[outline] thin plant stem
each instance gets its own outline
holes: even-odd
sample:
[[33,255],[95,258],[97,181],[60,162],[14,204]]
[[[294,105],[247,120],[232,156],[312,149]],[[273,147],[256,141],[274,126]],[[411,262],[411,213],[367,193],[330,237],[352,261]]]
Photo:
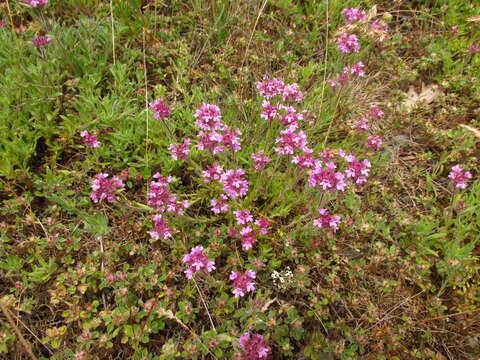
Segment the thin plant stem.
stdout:
[[320,102],[320,106],[319,113],[322,113],[323,104],[325,88],[327,70],[328,58],[328,49],[329,27],[329,0],[326,0],[326,24],[327,22],[326,28],[325,43],[324,64],[325,64],[324,68],[324,72]]
[[[146,55],[146,31],[143,27],[143,59],[144,75],[145,97],[145,114],[146,128],[145,151],[145,155],[146,169],[148,173],[149,167],[149,122],[148,99],[148,82],[147,78]],[[149,185],[148,180],[146,185],[147,189],[147,199],[148,201]]]
[[113,0],[110,0],[110,10],[111,28],[112,47],[113,63],[114,66],[116,63],[115,41],[115,39],[114,22],[113,9]]
[[269,0],[264,0],[264,1],[257,15],[256,21],[255,22],[247,44],[242,62],[240,66],[240,69],[243,68],[245,62],[247,57],[249,48],[251,44],[255,31],[262,13],[268,1]]
[[202,301],[208,316],[212,327],[215,332],[217,332],[215,327],[211,316],[206,303],[204,299],[204,297],[194,277],[192,277],[195,287],[196,287]]

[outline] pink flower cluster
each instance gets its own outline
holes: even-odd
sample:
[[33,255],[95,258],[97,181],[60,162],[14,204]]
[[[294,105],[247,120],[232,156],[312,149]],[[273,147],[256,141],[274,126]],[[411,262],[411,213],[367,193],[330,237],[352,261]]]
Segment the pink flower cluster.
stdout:
[[359,52],[360,48],[360,44],[359,44],[357,35],[353,34],[350,35],[346,33],[344,33],[337,38],[338,48],[340,51],[344,53]]
[[364,63],[360,61],[350,67],[344,67],[343,73],[339,74],[337,80],[333,80],[331,79],[327,80],[329,86],[333,89],[339,89],[344,87],[350,83],[356,77],[364,77],[365,73],[364,69],[365,67]]
[[280,154],[287,155],[293,154],[296,149],[301,150],[305,152],[309,152],[310,150],[307,146],[307,142],[306,135],[302,130],[296,132],[297,128],[294,124],[285,129],[281,131],[281,136],[275,140],[278,145],[275,149],[276,152]]
[[369,119],[364,117],[362,117],[352,126],[355,130],[362,131],[368,131],[369,129]]
[[171,114],[171,110],[169,106],[169,105],[164,102],[163,98],[160,98],[149,104],[150,108],[154,111],[154,118],[157,119],[166,118],[170,116]]
[[380,136],[373,136],[373,135],[368,137],[366,142],[366,146],[371,149],[378,149],[382,147],[383,142]]
[[299,89],[298,83],[286,84],[281,80],[275,78],[271,79],[265,77],[261,82],[257,82],[256,86],[258,91],[261,96],[268,100],[269,99],[276,96],[281,96],[283,101],[287,101],[302,102],[304,94]]
[[368,159],[361,160],[357,160],[355,156],[351,154],[345,156],[345,160],[347,161],[348,165],[345,171],[346,177],[354,180],[358,184],[364,184],[367,180],[366,178],[369,174],[369,168],[372,166]]
[[190,147],[191,141],[190,139],[185,139],[183,143],[177,146],[173,145],[175,144],[170,144],[169,148],[167,148],[171,151],[171,155],[172,159],[177,160],[186,160],[190,151]]
[[83,139],[84,143],[85,146],[89,147],[96,148],[100,147],[100,143],[97,139],[96,135],[92,135],[86,130],[84,131],[82,131],[80,135]]
[[147,203],[148,205],[153,207],[156,211],[160,213],[167,212],[171,212],[176,213],[180,215],[184,215],[184,209],[189,207],[188,201],[178,202],[176,196],[172,195],[172,192],[169,188],[169,183],[173,181],[173,178],[169,176],[167,177],[162,177],[158,172],[153,176],[155,180],[150,183],[150,190],[147,195],[148,200]]
[[208,167],[204,170],[202,174],[203,180],[205,183],[209,183],[210,181],[219,180],[220,180],[220,178],[223,173],[223,169],[219,164],[218,162],[214,162],[213,166],[209,167]]
[[324,165],[321,160],[316,161],[314,169],[310,172],[309,183],[310,187],[321,186],[322,189],[328,191],[332,191],[336,190],[343,191],[345,190],[346,182],[344,181],[345,177],[341,172],[335,172],[336,166],[333,162],[329,162]]
[[253,292],[255,289],[255,284],[252,280],[256,278],[256,273],[250,270],[247,270],[243,275],[239,272],[232,272],[230,276],[230,280],[232,280],[234,289],[232,291],[236,298],[244,297],[248,292]]
[[[370,129],[369,122],[371,120],[378,120],[384,118],[384,111],[380,109],[378,105],[372,104],[369,111],[365,117],[360,118],[352,127],[354,129],[360,131],[367,131]],[[383,142],[381,137],[376,135],[370,135],[367,139],[365,146],[370,149],[378,149],[382,147]]]
[[223,152],[228,148],[235,152],[241,151],[240,136],[242,132],[238,129],[232,129],[223,123],[219,107],[211,104],[202,104],[195,112],[194,116],[196,119],[195,124],[200,130],[197,136],[199,140],[196,147],[200,150],[209,150],[213,155]]
[[190,205],[188,201],[178,202],[176,196],[174,196],[169,188],[169,183],[173,181],[173,177],[162,177],[158,172],[153,176],[155,180],[150,183],[150,189],[147,195],[147,204],[155,209],[159,214],[157,215],[153,218],[154,222],[154,230],[150,232],[151,237],[156,240],[161,237],[165,240],[171,237],[172,231],[173,229],[169,227],[167,222],[160,214],[162,213],[175,213],[180,215],[184,215],[184,209],[188,208]]
[[453,181],[454,185],[456,188],[465,189],[467,186],[467,180],[472,178],[472,174],[468,171],[463,172],[463,168],[459,165],[454,165],[456,166],[453,166],[450,173],[448,177]]
[[233,212],[235,216],[237,224],[243,226],[240,232],[242,247],[245,250],[251,250],[256,242],[258,234],[266,235],[271,224],[268,220],[262,219],[255,220],[250,211],[248,210],[236,210]]
[[189,265],[188,269],[184,272],[187,278],[190,279],[192,278],[194,273],[201,271],[205,271],[210,272],[215,269],[214,262],[209,260],[207,256],[203,252],[204,248],[202,246],[198,246],[191,249],[190,253],[184,255],[182,261],[184,263],[190,264]]
[[351,24],[354,21],[362,21],[366,19],[366,13],[364,10],[357,8],[344,8],[342,12],[345,17],[346,21],[347,24]]
[[32,39],[32,45],[38,48],[47,46],[53,39],[42,35],[38,35]]
[[389,27],[384,21],[380,19],[377,19],[373,21],[370,26],[373,30],[381,32],[388,32],[389,28]]
[[94,203],[98,203],[100,201],[105,199],[108,202],[112,202],[116,201],[115,193],[122,187],[124,186],[124,183],[116,176],[109,178],[109,174],[101,173],[94,176],[92,182],[92,192],[90,196]]
[[153,217],[154,223],[154,230],[150,232],[149,233],[152,238],[156,240],[157,240],[161,237],[165,240],[171,237],[173,229],[169,227],[167,222],[163,219],[161,214],[158,214]]
[[262,170],[265,169],[266,165],[270,162],[270,158],[266,156],[265,155],[264,151],[260,151],[257,153],[253,153],[251,156],[254,161],[254,168],[258,170]]
[[20,0],[23,2],[29,5],[34,8],[37,8],[42,9],[48,2],[48,0]]
[[227,212],[229,209],[229,205],[227,202],[228,198],[225,194],[221,194],[219,199],[213,199],[210,201],[212,212],[217,215],[223,212]]
[[328,210],[324,208],[319,208],[318,211],[319,211],[320,217],[314,220],[313,222],[316,227],[320,228],[331,229],[335,232],[339,229],[338,225],[340,221],[340,216],[332,216]]
[[247,180],[243,178],[245,172],[240,168],[233,170],[235,169],[226,170],[220,177],[220,181],[226,194],[231,198],[236,198],[245,196],[247,193],[249,188],[249,184]]
[[266,359],[270,351],[267,340],[264,340],[263,336],[259,334],[251,334],[250,332],[246,332],[239,338],[239,346],[242,351],[243,349],[242,358],[244,360],[257,360]]

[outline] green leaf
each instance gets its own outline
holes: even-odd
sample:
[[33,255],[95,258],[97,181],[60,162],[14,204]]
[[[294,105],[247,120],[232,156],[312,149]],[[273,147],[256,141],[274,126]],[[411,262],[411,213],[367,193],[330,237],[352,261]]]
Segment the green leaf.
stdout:
[[86,227],[86,231],[94,234],[100,236],[106,235],[111,232],[111,228],[108,225],[108,219],[103,214],[98,213],[94,215],[85,215],[83,220]]

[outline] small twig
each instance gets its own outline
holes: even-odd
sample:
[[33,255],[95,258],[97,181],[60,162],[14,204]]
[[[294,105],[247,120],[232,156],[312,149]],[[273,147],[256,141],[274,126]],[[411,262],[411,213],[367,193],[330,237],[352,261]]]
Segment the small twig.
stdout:
[[324,96],[327,69],[328,61],[328,54],[329,22],[329,0],[326,0],[326,28],[325,43],[324,64],[325,62],[323,81],[322,85],[322,89],[320,103],[319,113],[323,112],[322,111]]
[[53,353],[51,349],[43,343],[39,337],[23,322],[17,314],[16,319],[38,342],[40,344],[52,355],[53,355]]
[[111,27],[111,33],[112,43],[113,61],[113,65],[117,64],[116,63],[115,41],[114,23],[113,10],[113,6],[112,1],[114,0],[110,0],[110,9]]
[[206,345],[204,345],[199,336],[194,331],[175,316],[171,310],[166,310],[162,308],[157,311],[157,313],[161,316],[166,316],[168,319],[176,321],[179,325],[191,333],[191,335],[195,337],[199,342],[210,354],[214,359],[218,359],[217,358]]
[[212,327],[215,332],[217,332],[215,327],[211,316],[206,303],[204,299],[203,295],[194,277],[192,277],[192,279],[203,303],[210,321]]
[[240,66],[240,69],[243,68],[248,52],[250,46],[255,32],[257,26],[262,13],[268,1],[269,0],[264,0],[264,1],[259,11],[255,22],[247,44],[242,62]]
[[[100,246],[100,250],[102,255],[101,262],[101,271],[105,276],[104,265],[104,252],[103,239],[100,235],[97,239],[99,240]],[[102,301],[104,309],[106,309],[106,304],[105,295],[102,290],[101,296],[102,294]]]
[[468,311],[460,312],[452,314],[441,316],[420,320],[420,322],[428,322],[438,320],[448,319],[449,317],[468,314],[474,313],[480,311],[480,309],[474,309]]
[[[425,290],[423,290],[418,293],[408,298],[396,305],[386,313],[385,313],[383,317],[374,324],[365,330],[365,333],[369,331],[371,329],[377,326],[385,320],[386,320],[391,313],[411,300],[425,292]],[[355,331],[358,329],[358,325],[355,329]]]
[[461,127],[471,132],[475,136],[479,138],[480,138],[480,130],[477,129],[465,124],[460,124],[460,128]]
[[[146,31],[143,27],[143,39],[142,43],[143,49],[143,59],[144,75],[145,97],[145,112],[146,128],[145,151],[145,155],[146,169],[148,172],[149,166],[149,121],[148,98],[148,82],[147,78],[146,55]],[[147,199],[148,201],[149,185],[149,181],[146,185],[147,189]]]
[[20,342],[21,342],[31,359],[36,360],[37,360],[36,356],[33,353],[29,344],[25,339],[18,328],[15,324],[8,309],[3,302],[0,301],[0,307],[5,316],[17,335]]

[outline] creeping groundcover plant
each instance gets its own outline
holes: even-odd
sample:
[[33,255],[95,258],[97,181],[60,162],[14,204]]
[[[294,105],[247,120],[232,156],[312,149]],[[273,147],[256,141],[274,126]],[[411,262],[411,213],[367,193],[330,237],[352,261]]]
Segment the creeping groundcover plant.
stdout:
[[[297,83],[288,83],[281,79],[266,76],[255,84],[259,97],[259,119],[268,126],[265,141],[249,141],[262,145],[256,147],[251,145],[239,155],[245,143],[242,129],[234,128],[224,119],[221,108],[216,104],[202,103],[195,109],[191,123],[198,130],[194,139],[191,134],[170,144],[167,150],[173,160],[194,168],[197,176],[196,184],[207,195],[207,214],[197,221],[224,223],[229,227],[228,235],[217,232],[218,239],[210,243],[197,236],[184,236],[185,254],[179,258],[181,266],[172,271],[183,271],[186,279],[184,287],[191,281],[203,305],[213,331],[217,332],[207,296],[197,282],[218,281],[226,285],[230,279],[231,292],[238,307],[248,301],[262,302],[262,282],[269,278],[278,279],[280,273],[262,274],[262,263],[256,258],[274,227],[276,215],[259,209],[249,196],[258,190],[254,187],[267,177],[286,179],[285,174],[294,178],[298,191],[309,197],[308,212],[301,217],[310,220],[304,225],[319,236],[330,238],[341,231],[343,225],[348,219],[347,215],[337,213],[338,206],[349,189],[360,192],[367,182],[373,167],[375,152],[382,148],[382,138],[375,134],[376,123],[384,120],[385,113],[378,104],[369,104],[364,113],[351,126],[360,146],[353,149],[328,146],[327,137],[322,144],[316,136],[309,136],[315,124],[314,117],[309,109],[302,108],[302,104],[308,96]],[[146,204],[128,201],[126,197],[122,197],[122,203],[154,213],[149,233],[153,241],[161,240],[171,245],[181,234],[182,219],[194,222],[198,206],[188,200],[189,195],[174,192],[177,179],[169,174],[157,172],[149,184]],[[236,342],[239,358],[250,360],[268,358],[274,345],[269,343],[269,329],[249,322]],[[96,204],[102,201],[115,202],[124,185],[119,177],[101,173],[93,177],[91,198]],[[326,81],[333,93],[345,91],[355,80],[366,76],[367,65],[360,61],[345,65],[339,75]],[[168,123],[175,112],[163,97],[149,103],[155,119],[161,120],[172,136]],[[343,32],[336,39],[339,51],[346,54],[357,53],[361,48],[361,38],[354,33]],[[223,248],[234,248],[238,258],[234,271],[222,278],[214,273],[224,267],[219,241],[224,243]],[[471,174],[458,165],[453,167],[449,176],[457,189],[464,189]],[[345,9],[343,13],[348,24],[367,22],[365,11],[358,9]],[[84,130],[81,135],[86,146],[97,148],[101,144],[97,137]],[[148,316],[151,318],[156,301],[148,306]],[[282,286],[278,289],[285,289],[288,284],[282,276]],[[388,31],[382,27],[376,31]],[[191,207],[196,209],[189,213]]]
[[[214,274],[223,267],[218,240],[210,244],[199,237],[184,236],[185,252],[180,258],[186,280],[185,287],[191,280],[201,300],[213,331],[217,331],[207,296],[198,283],[210,279],[227,283],[230,279],[231,293],[239,306],[250,299],[261,300],[262,280],[276,274],[261,275],[261,263],[255,259],[275,225],[275,214],[260,210],[249,198],[263,178],[293,176],[300,192],[310,196],[309,212],[302,217],[311,219],[304,225],[320,234],[339,233],[348,216],[335,213],[339,203],[348,189],[359,189],[367,183],[372,167],[372,159],[364,154],[375,155],[369,150],[379,150],[382,145],[382,138],[374,133],[375,122],[382,121],[385,112],[376,104],[371,104],[352,127],[356,131],[354,135],[364,140],[364,145],[352,150],[328,146],[328,142],[319,143],[316,137],[308,135],[315,125],[315,117],[309,109],[301,108],[308,95],[297,83],[288,83],[281,79],[267,76],[255,84],[259,97],[259,117],[267,126],[266,141],[249,142],[262,144],[242,152],[245,141],[242,129],[232,127],[223,117],[222,110],[218,105],[207,103],[199,104],[194,112],[192,124],[197,130],[195,138],[190,135],[172,142],[168,147],[172,160],[192,166],[198,177],[196,183],[207,195],[208,217],[229,227],[225,246],[234,248],[240,260],[227,278],[221,279]],[[118,195],[124,186],[119,177],[102,173],[93,177],[91,198],[95,203],[120,201],[128,207],[137,207],[153,213],[150,235],[153,241],[161,240],[171,245],[181,234],[182,219],[195,222],[196,200],[190,202],[188,194],[175,193],[177,178],[161,171],[155,174],[148,187],[146,204],[128,201],[126,196]],[[239,338],[237,343],[240,358],[250,360],[267,358],[271,352],[268,328],[255,327],[252,323]],[[358,78],[366,77],[367,66],[361,60],[349,65],[345,64],[343,71],[335,80],[327,80],[333,91],[342,91]],[[172,136],[173,132],[168,126],[175,111],[163,97],[149,103],[155,119],[159,120]],[[359,52],[361,39],[357,35],[345,32],[337,37],[338,50],[346,54]],[[366,21],[365,13],[358,9],[345,9],[344,13],[348,23]],[[461,188],[469,175],[456,166],[450,176]],[[101,141],[84,130],[81,135],[86,146],[99,148]],[[148,316],[152,317],[154,302],[148,306]],[[366,141],[361,132],[367,132]],[[263,334],[252,332],[262,330]]]
[[[0,258],[0,270],[15,269],[5,275],[5,285],[16,295],[0,297],[2,313],[15,333],[0,324],[0,356],[10,350],[3,344],[16,345],[30,358],[37,359],[21,332],[27,329],[44,352],[42,358],[86,360],[97,359],[100,349],[106,358],[159,359],[230,359],[241,360],[329,358],[331,353],[343,360],[365,355],[370,336],[382,333],[400,341],[403,332],[386,324],[394,316],[411,327],[413,317],[396,315],[430,292],[429,284],[415,283],[427,271],[446,279],[438,290],[461,281],[471,263],[457,261],[454,255],[441,258],[441,250],[431,244],[438,240],[453,254],[461,258],[463,241],[451,240],[456,214],[460,222],[476,210],[466,193],[475,183],[471,164],[456,158],[446,167],[436,166],[437,178],[428,178],[429,186],[445,189],[451,197],[445,201],[444,223],[415,220],[401,212],[396,201],[388,210],[369,211],[386,192],[379,168],[391,159],[402,161],[403,138],[392,140],[386,126],[397,111],[377,96],[362,95],[360,89],[375,81],[376,68],[368,51],[384,51],[391,26],[372,9],[346,8],[337,14],[342,24],[334,34],[327,30],[323,59],[299,70],[293,63],[288,71],[260,71],[243,78],[243,92],[236,97],[193,85],[190,94],[182,79],[152,72],[150,46],[159,58],[197,42],[176,42],[174,51],[163,47],[174,12],[183,13],[183,1],[167,6],[143,6],[142,11],[155,11],[155,31],[163,36],[153,42],[148,29],[142,31],[142,50],[134,54],[143,60],[132,77],[121,58],[131,50],[125,36],[138,36],[138,24],[120,26],[114,21],[123,15],[130,22],[140,11],[129,13],[127,3],[109,2],[110,20],[101,41],[113,54],[113,65],[106,75],[112,84],[98,76],[84,76],[82,61],[91,60],[80,56],[61,73],[81,72],[44,89],[69,89],[67,105],[52,116],[43,114],[34,119],[42,129],[62,118],[62,134],[47,133],[36,139],[30,167],[47,158],[60,169],[56,178],[50,166],[36,168],[46,179],[30,202],[56,204],[47,210],[65,215],[62,220],[70,226],[63,233],[54,216],[41,220],[38,212],[27,208],[25,231],[40,230],[45,237],[27,236],[16,248],[23,255]],[[49,79],[48,67],[59,63],[55,52],[68,50],[65,38],[86,49],[96,49],[97,42],[59,34],[57,24],[48,22],[45,15],[57,12],[61,1],[19,0],[31,20],[39,16],[43,27],[31,26],[26,50],[20,46],[22,28],[7,3],[18,54],[34,54],[43,75],[33,80]],[[402,280],[381,278],[386,266],[382,260],[394,258],[402,252],[410,256],[401,270],[419,291],[385,311],[361,296],[399,296],[393,290]],[[35,318],[39,299],[27,297],[34,283],[48,285],[42,306],[52,321],[41,337],[19,319],[22,312]],[[83,174],[68,161],[68,152],[57,154],[43,149],[67,144],[76,151]],[[135,78],[143,81],[125,103],[107,94],[110,85],[127,93]],[[440,320],[433,308],[448,318],[446,307],[430,297],[427,322]],[[202,52],[224,33],[220,31],[207,37],[197,59],[187,58],[185,68],[203,60]],[[261,11],[298,11],[297,6],[265,1]],[[425,242],[413,247],[406,233],[410,225]],[[415,209],[422,217],[431,203],[419,197]],[[214,26],[227,26],[228,3]],[[0,235],[20,230],[1,220]],[[393,346],[375,338],[375,345],[383,351]],[[174,61],[164,71],[179,71],[181,64]],[[452,27],[450,36],[458,36],[462,28]],[[15,207],[27,200],[15,194]],[[38,184],[22,172],[22,181]],[[464,297],[465,287],[451,290]],[[469,60],[478,52],[470,45]],[[374,275],[362,278],[368,266]],[[249,41],[244,53],[255,51]],[[326,27],[335,24],[331,17],[326,18]],[[422,251],[435,258],[431,265]],[[91,82],[95,91],[82,90]],[[354,292],[361,281],[364,292]],[[401,224],[390,219],[402,216]],[[171,92],[166,83],[175,82]],[[48,249],[47,257],[37,255]],[[473,244],[464,246],[472,253]],[[234,37],[224,39],[230,45]]]

